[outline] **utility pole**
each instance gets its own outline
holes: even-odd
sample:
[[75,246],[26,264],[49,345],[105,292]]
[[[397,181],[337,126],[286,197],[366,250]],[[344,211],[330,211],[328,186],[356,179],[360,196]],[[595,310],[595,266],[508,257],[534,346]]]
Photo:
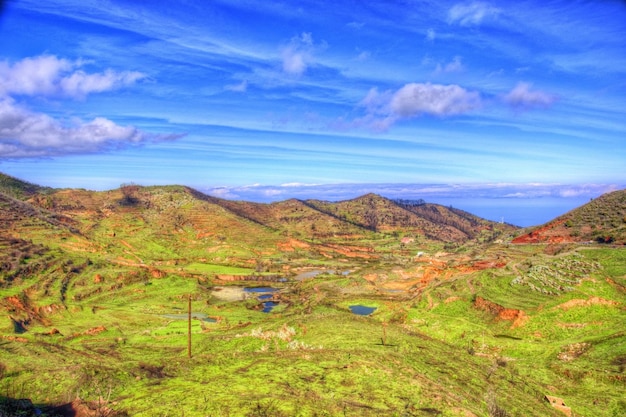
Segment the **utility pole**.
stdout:
[[191,294],[189,294],[188,297],[188,349],[188,358],[191,358],[192,354],[191,353],[191,331],[192,325],[191,321],[192,317],[191,304]]

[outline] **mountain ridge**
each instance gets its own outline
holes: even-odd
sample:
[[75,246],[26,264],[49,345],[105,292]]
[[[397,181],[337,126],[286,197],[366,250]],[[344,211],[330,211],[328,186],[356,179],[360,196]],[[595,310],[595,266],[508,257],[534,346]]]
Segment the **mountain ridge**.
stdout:
[[[170,200],[182,190],[200,201],[217,206],[235,215],[269,229],[297,238],[361,235],[376,232],[412,234],[436,241],[461,243],[473,239],[483,231],[499,229],[511,232],[517,228],[484,219],[461,210],[430,203],[420,207],[403,206],[385,197],[371,193],[348,200],[333,202],[310,199],[305,200],[293,199],[271,203],[262,203],[229,200],[207,195],[198,190],[185,186],[151,186],[123,185],[119,189],[106,191],[92,191],[81,189],[50,189],[12,179],[3,191],[16,194],[25,189],[30,190],[21,194],[23,200],[42,208],[68,215],[93,217],[105,210],[129,210],[134,206],[149,211],[152,206],[158,207],[160,203],[152,201],[149,193],[178,192],[169,196]],[[136,198],[127,194],[142,196],[132,204],[127,204]],[[182,210],[179,214],[179,222],[184,220]]]

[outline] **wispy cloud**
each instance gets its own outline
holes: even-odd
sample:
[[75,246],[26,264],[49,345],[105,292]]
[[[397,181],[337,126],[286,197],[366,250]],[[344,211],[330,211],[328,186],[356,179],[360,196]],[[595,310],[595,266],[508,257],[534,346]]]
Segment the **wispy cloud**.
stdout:
[[240,83],[236,84],[230,84],[226,86],[225,87],[226,90],[236,92],[246,92],[248,87],[248,80],[242,80]]
[[443,65],[438,63],[435,72],[436,74],[447,73],[456,73],[461,72],[465,70],[465,68],[462,62],[462,58],[459,56],[455,56],[451,61]]
[[435,40],[436,36],[436,32],[434,29],[430,28],[429,28],[426,33],[426,40],[432,42]]
[[484,21],[485,19],[497,17],[501,12],[499,9],[485,2],[472,2],[470,3],[456,4],[449,10],[448,17],[448,22],[458,24],[462,26],[467,26],[478,25]]
[[557,96],[541,91],[532,89],[532,84],[524,82],[520,82],[508,93],[503,98],[504,102],[517,110],[527,110],[535,108],[545,108],[550,106],[557,100]]
[[72,61],[51,55],[44,55],[25,58],[12,64],[5,60],[0,63],[0,95],[55,96],[64,96],[74,98],[83,98],[89,94],[107,91],[130,85],[146,77],[143,73],[136,71],[127,71],[117,72],[111,69],[98,73],[87,73],[80,68],[86,64],[80,60]]
[[313,55],[315,47],[312,35],[311,33],[304,32],[300,35],[292,38],[288,45],[283,48],[282,53],[282,67],[284,72],[290,75],[294,75],[298,76],[304,73],[309,65],[313,62]]

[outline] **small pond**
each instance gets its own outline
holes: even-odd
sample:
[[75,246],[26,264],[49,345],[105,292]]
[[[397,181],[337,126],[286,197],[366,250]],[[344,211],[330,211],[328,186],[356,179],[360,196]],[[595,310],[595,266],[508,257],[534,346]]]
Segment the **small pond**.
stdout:
[[264,301],[262,311],[268,313],[279,303],[272,301],[274,293],[280,289],[268,286],[254,287],[242,287],[230,286],[228,287],[215,287],[212,293],[213,296],[222,301],[240,301],[251,298],[255,298],[260,301]]
[[263,307],[262,311],[263,313],[267,313],[271,312],[274,307],[278,305],[278,303],[276,302],[271,301],[267,301],[263,303]]
[[258,293],[262,294],[267,293],[272,293],[278,291],[278,289],[277,288],[269,287],[247,287],[243,288],[244,292],[253,293]]
[[353,314],[365,316],[372,314],[377,308],[375,307],[371,307],[360,305],[353,305],[348,307],[350,308],[350,309]]
[[263,302],[263,307],[262,312],[267,313],[271,312],[274,307],[278,305],[278,303],[271,300],[274,292],[278,291],[278,288],[268,287],[247,287],[243,289],[245,293],[249,293],[258,294],[256,298],[260,301],[266,300],[268,301]]
[[[214,323],[216,320],[208,316],[206,313],[192,312],[191,316],[193,320],[194,319],[197,319],[206,322]],[[165,314],[160,316],[166,318],[168,319],[179,320],[186,320],[188,319],[188,315],[189,314],[186,313],[182,314]]]

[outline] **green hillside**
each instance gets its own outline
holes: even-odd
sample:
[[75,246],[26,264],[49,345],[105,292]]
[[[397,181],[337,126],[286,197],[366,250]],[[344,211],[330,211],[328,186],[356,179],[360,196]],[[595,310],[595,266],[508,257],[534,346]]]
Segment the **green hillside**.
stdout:
[[[521,416],[562,416],[564,412],[550,405],[549,398],[559,397],[571,416],[622,416],[626,411],[626,328],[626,249],[619,245],[562,243],[511,244],[514,229],[436,205],[402,204],[373,195],[338,203],[292,200],[267,205],[215,199],[183,186],[132,187],[102,192],[69,189],[37,191],[23,200],[0,193],[0,349],[0,415],[23,416]],[[368,315],[353,314],[354,305],[375,309]],[[193,319],[187,322],[189,302]]]

